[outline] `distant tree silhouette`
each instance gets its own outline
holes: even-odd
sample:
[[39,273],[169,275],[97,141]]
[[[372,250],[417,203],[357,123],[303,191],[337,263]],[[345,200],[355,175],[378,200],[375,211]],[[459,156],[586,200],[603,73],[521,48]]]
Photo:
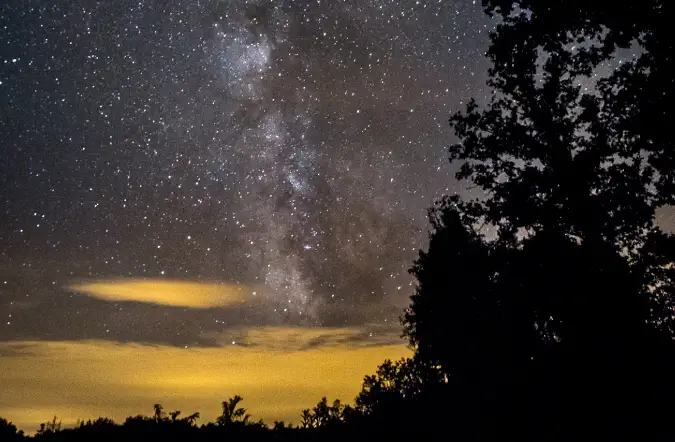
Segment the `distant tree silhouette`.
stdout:
[[314,414],[319,422],[319,426],[340,423],[343,417],[342,415],[344,407],[341,403],[339,399],[335,399],[331,405],[328,404],[326,396],[320,401],[314,409]]
[[155,420],[159,422],[165,419],[165,413],[161,404],[154,404],[153,408],[154,410],[154,416]]
[[293,429],[293,425],[291,424],[286,425],[286,424],[283,420],[281,421],[274,421],[273,423],[272,430],[274,431],[278,431],[289,430]]
[[76,428],[84,431],[101,433],[102,432],[106,432],[117,426],[117,425],[112,419],[100,417],[94,420],[81,421],[76,424]]
[[344,422],[348,416],[351,416],[354,411],[351,407],[340,404],[342,403],[337,399],[333,401],[332,405],[329,405],[326,397],[324,397],[311,409],[303,409],[301,416],[301,426],[304,428],[320,428],[328,426],[333,426]]
[[313,421],[314,423],[314,419],[312,413],[310,409],[303,409],[302,412],[301,417],[302,419],[301,424],[302,428],[310,428],[314,426]]
[[176,422],[176,421],[178,417],[181,413],[181,411],[177,410],[174,411],[169,413],[169,415],[171,419],[172,422]]
[[57,417],[55,415],[52,420],[47,422],[41,423],[39,428],[37,432],[38,435],[42,435],[52,433],[61,432],[62,424],[61,420],[57,421]]
[[[140,415],[129,417],[125,420],[123,427],[132,430],[133,432],[153,434],[171,430],[176,435],[184,435],[197,428],[196,422],[200,415],[198,411],[181,419],[181,411],[177,410],[166,413],[162,404],[154,404],[152,417]],[[93,422],[89,421],[88,423],[81,426],[91,430],[95,430],[99,428],[114,427],[117,425],[111,420],[107,419],[99,419]]]
[[200,418],[200,413],[198,412],[196,412],[189,415],[182,419],[184,421],[191,425],[195,425],[197,420]]
[[240,396],[237,395],[222,402],[222,414],[216,419],[219,426],[226,426],[234,424],[248,424],[251,415],[246,414],[246,409],[242,408],[238,408],[238,404],[244,399]]
[[77,427],[83,428],[86,427],[94,428],[97,427],[106,427],[115,426],[116,424],[112,419],[100,417],[92,421],[91,419],[85,421],[80,421]]

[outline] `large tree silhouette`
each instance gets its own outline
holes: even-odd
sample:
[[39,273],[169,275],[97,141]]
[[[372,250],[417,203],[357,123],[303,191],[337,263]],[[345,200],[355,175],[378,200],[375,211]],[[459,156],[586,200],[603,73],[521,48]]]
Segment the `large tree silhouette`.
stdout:
[[[503,21],[492,36],[490,82],[495,92],[485,109],[473,101],[449,120],[459,141],[450,148],[450,160],[462,162],[457,177],[480,187],[485,195],[472,201],[449,197],[430,212],[432,230],[428,252],[422,252],[412,271],[419,283],[404,319],[405,332],[420,358],[438,366],[454,385],[520,396],[531,415],[545,407],[549,425],[566,415],[579,421],[590,416],[593,407],[610,414],[612,423],[632,414],[637,429],[664,416],[672,407],[657,407],[658,395],[670,394],[673,364],[672,317],[674,238],[654,225],[655,210],[674,201],[672,136],[667,135],[663,96],[673,96],[672,63],[658,64],[672,57],[672,40],[664,32],[662,15],[673,9],[667,2],[649,1],[629,9],[637,14],[616,19],[624,10],[612,10],[607,3],[589,5],[573,1],[579,9],[570,8],[570,2],[500,1],[486,1],[488,11],[502,14]],[[611,56],[617,46],[639,45],[641,55],[592,86],[599,63]],[[485,225],[495,230],[490,238],[482,237]]]
[[675,15],[675,4],[668,0],[647,0],[639,2],[618,2],[607,0],[586,1],[582,0],[484,0],[487,12],[499,15],[505,23],[498,28],[491,55],[498,71],[504,72],[509,64],[517,60],[520,51],[510,52],[509,47],[526,45],[537,47],[546,55],[555,55],[564,51],[573,61],[574,73],[590,74],[593,68],[613,55],[618,48],[632,48],[635,59],[622,64],[607,80],[601,82],[599,88],[601,108],[596,117],[609,133],[608,144],[624,154],[641,153],[646,156],[646,162],[659,173],[651,177],[660,200],[672,204],[675,187],[675,153],[670,129],[674,116],[672,104],[675,91],[673,57],[675,42],[671,35],[672,19]]
[[[420,360],[439,366],[446,374],[452,374],[451,381],[472,382],[476,379],[504,373],[505,364],[497,361],[504,356],[506,329],[502,327],[498,301],[490,284],[496,270],[490,257],[495,252],[480,236],[466,226],[470,219],[462,216],[456,207],[456,199],[446,198],[428,213],[432,226],[428,252],[422,252],[411,271],[418,281],[418,291],[412,297],[412,307],[405,316],[404,331],[415,345]],[[387,365],[381,367],[380,379],[391,378]]]

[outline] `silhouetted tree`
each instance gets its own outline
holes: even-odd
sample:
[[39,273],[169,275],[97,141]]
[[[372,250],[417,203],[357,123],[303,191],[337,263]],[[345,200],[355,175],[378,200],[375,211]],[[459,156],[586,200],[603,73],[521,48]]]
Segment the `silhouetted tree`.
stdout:
[[362,389],[356,399],[356,410],[366,415],[371,415],[377,413],[387,415],[394,412],[421,395],[424,391],[439,387],[445,384],[445,377],[434,367],[429,366],[418,359],[405,358],[395,362],[386,359],[378,368],[375,374],[366,376],[363,382]]
[[313,424],[314,420],[312,413],[310,409],[306,409],[302,410],[301,418],[302,418],[301,424],[302,428],[310,428],[314,426]]
[[24,435],[23,431],[17,429],[15,425],[3,418],[0,418],[0,440],[10,442],[24,440]]
[[160,404],[154,404],[153,409],[154,407],[154,417],[157,422],[162,421],[165,417],[165,413],[163,410],[163,406]]
[[55,415],[52,420],[47,422],[41,423],[39,428],[37,432],[38,435],[42,435],[59,432],[61,431],[62,424],[61,419],[57,421],[57,417]]
[[[428,252],[421,253],[412,270],[419,283],[403,320],[405,332],[420,359],[438,367],[459,390],[475,386],[481,401],[499,397],[490,414],[503,416],[524,415],[550,429],[568,419],[567,430],[585,419],[593,420],[594,427],[625,431],[632,425],[637,434],[662,428],[672,407],[660,405],[659,396],[673,394],[670,379],[675,368],[672,329],[673,263],[675,259],[675,239],[653,224],[656,209],[674,200],[672,135],[664,133],[673,109],[662,97],[673,97],[672,39],[663,27],[663,17],[673,6],[657,0],[620,8],[638,11],[635,17],[616,18],[608,2],[512,1],[487,0],[488,11],[503,14],[487,54],[493,62],[489,83],[495,92],[484,110],[474,101],[449,120],[460,142],[450,148],[450,160],[462,162],[456,178],[470,181],[485,193],[474,201],[448,197],[430,212],[432,228]],[[627,46],[635,37],[642,54],[586,92],[582,86],[617,46]],[[580,11],[569,9],[572,2]],[[592,410],[602,410],[602,418]]]
[[73,441],[84,440],[96,440],[101,442],[119,440],[121,427],[115,423],[112,419],[100,417],[94,420],[79,421],[74,428],[64,430],[60,433],[63,437],[59,440]]
[[[411,297],[412,305],[403,318],[404,333],[415,347],[419,359],[433,366],[438,365],[445,374],[450,375],[450,382],[471,382],[505,372],[504,357],[507,344],[506,340],[511,330],[511,324],[505,324],[501,315],[499,299],[492,284],[497,269],[490,259],[495,253],[470,226],[470,218],[466,218],[456,207],[457,199],[446,198],[428,213],[432,227],[428,252],[421,252],[411,271],[418,283],[416,293]],[[414,365],[407,363],[396,365],[382,365],[378,371],[382,380],[395,379],[398,383],[399,370],[410,370]],[[393,392],[404,391],[400,386],[395,386]]]
[[345,418],[345,410],[348,416],[352,411],[351,407],[343,406],[340,401],[336,399],[331,406],[329,405],[326,397],[323,397],[313,409],[307,409],[303,410],[301,416],[302,420],[301,424],[303,428],[319,428],[338,424],[344,422]]
[[198,412],[196,412],[181,419],[182,421],[186,422],[190,425],[195,425],[197,420],[200,418],[200,413]]
[[82,428],[90,437],[99,439],[103,438],[103,433],[108,436],[112,435],[129,434],[136,438],[141,439],[185,440],[194,438],[197,430],[196,421],[199,417],[199,413],[194,413],[188,416],[181,418],[181,411],[177,410],[166,413],[162,404],[155,404],[153,407],[153,414],[151,417],[140,415],[133,417],[128,417],[118,432],[114,431],[116,426],[113,421],[99,419],[90,425],[88,424]]
[[112,419],[100,417],[92,421],[91,419],[85,421],[81,421],[77,427],[82,428],[107,428],[116,426],[116,423]]
[[315,409],[310,410],[303,410],[303,425],[307,428],[317,428],[323,425],[322,424],[321,420],[315,413]]
[[249,423],[250,415],[246,413],[246,409],[242,408],[238,408],[238,404],[244,399],[240,396],[236,394],[234,397],[222,402],[222,414],[217,419],[217,425],[226,426],[238,423],[245,424]]
[[291,424],[286,425],[286,424],[283,420],[281,421],[274,421],[273,423],[272,430],[274,431],[278,431],[289,430],[293,429],[293,425]]
[[181,413],[181,411],[177,410],[174,411],[169,413],[169,415],[171,419],[172,422],[176,422],[176,421],[178,417]]
[[633,58],[622,63],[607,80],[600,81],[600,104],[597,120],[607,129],[609,145],[622,149],[624,154],[642,152],[648,164],[659,173],[651,177],[660,200],[672,204],[675,191],[675,152],[669,126],[674,119],[672,103],[675,91],[672,57],[675,50],[675,43],[671,35],[672,18],[675,14],[675,4],[668,0],[647,0],[639,2],[617,2],[609,0],[483,0],[488,12],[499,15],[504,24],[497,28],[492,56],[498,70],[505,71],[504,67],[517,60],[520,51],[509,51],[511,47],[534,46],[543,54],[556,55],[563,52],[571,59],[576,72],[587,74],[614,54],[617,48],[631,50]]

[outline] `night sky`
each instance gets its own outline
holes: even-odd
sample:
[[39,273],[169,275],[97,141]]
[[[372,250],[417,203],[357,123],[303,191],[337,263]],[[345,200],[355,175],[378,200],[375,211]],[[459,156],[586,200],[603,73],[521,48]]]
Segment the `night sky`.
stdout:
[[488,34],[493,26],[476,1],[353,0],[349,1],[46,1],[9,0],[0,5],[0,367],[0,414],[29,431],[55,414],[67,421],[104,415],[118,419],[141,412],[151,413],[153,402],[214,418],[221,400],[240,392],[254,418],[297,420],[301,409],[316,403],[325,394],[351,402],[363,378],[385,358],[407,355],[398,320],[412,290],[408,269],[427,239],[426,209],[441,195],[468,192],[454,180],[446,149],[453,140],[447,119],[472,97],[485,102]]

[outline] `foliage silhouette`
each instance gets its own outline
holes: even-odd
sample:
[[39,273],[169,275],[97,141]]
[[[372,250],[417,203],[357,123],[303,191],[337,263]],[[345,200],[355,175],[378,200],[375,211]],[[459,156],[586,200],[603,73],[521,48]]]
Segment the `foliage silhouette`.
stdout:
[[251,415],[246,414],[246,409],[242,408],[237,408],[238,404],[244,399],[240,396],[236,394],[234,397],[222,402],[222,407],[223,411],[217,420],[218,425],[225,426],[241,423],[242,424],[248,424]]
[[37,434],[41,434],[54,433],[61,431],[62,424],[60,420],[58,422],[55,415],[52,420],[41,424]]
[[334,400],[333,404],[329,405],[326,397],[323,397],[313,409],[306,409],[302,411],[301,418],[302,419],[301,424],[302,428],[319,428],[331,426],[344,422],[354,411],[352,407],[343,405],[341,403],[338,399]]
[[165,413],[161,404],[154,404],[153,408],[154,410],[154,417],[156,421],[160,422],[164,420],[165,418]]
[[[670,381],[675,365],[672,318],[674,238],[654,224],[655,210],[674,200],[672,136],[665,133],[673,110],[662,97],[673,97],[672,42],[662,20],[673,7],[669,2],[651,1],[624,7],[606,2],[486,1],[488,12],[501,14],[502,22],[492,35],[490,83],[495,93],[485,109],[473,101],[449,120],[459,141],[449,149],[450,160],[462,162],[456,178],[469,181],[484,191],[483,197],[471,201],[448,196],[429,212],[432,228],[428,252],[422,252],[411,270],[419,285],[403,318],[404,332],[422,360],[439,367],[461,401],[469,394],[495,406],[491,410],[503,424],[530,430],[531,437],[544,428],[558,437],[573,436],[581,427],[609,434],[662,435],[673,408],[659,400],[675,392]],[[633,43],[640,45],[640,55],[597,83],[597,89],[587,93],[581,86],[616,49]],[[617,8],[639,12],[617,19]],[[505,407],[517,397],[519,407]]]
[[537,46],[549,54],[562,54],[571,60],[575,72],[587,74],[614,53],[617,48],[633,48],[634,60],[625,62],[607,79],[600,82],[598,90],[601,94],[590,102],[599,105],[595,117],[607,136],[607,146],[628,156],[641,152],[649,166],[659,173],[651,176],[658,201],[672,204],[675,187],[675,153],[669,127],[674,118],[672,105],[674,93],[672,55],[675,51],[675,43],[671,36],[672,19],[675,15],[675,4],[667,0],[650,0],[620,3],[607,0],[588,2],[580,0],[484,0],[487,11],[499,15],[505,22],[498,30],[491,49],[491,55],[500,74],[508,70],[514,74],[519,70],[517,66],[507,69],[508,64],[517,60],[519,51],[509,52],[510,47]]
[[395,362],[386,359],[378,368],[375,374],[364,377],[363,387],[356,399],[356,410],[366,416],[379,414],[386,417],[410,401],[416,400],[423,391],[433,389],[445,384],[445,379],[441,372],[415,358],[406,358]]
[[23,431],[17,429],[17,427],[12,423],[3,418],[0,418],[0,440],[9,442],[18,441],[24,440],[24,435]]

